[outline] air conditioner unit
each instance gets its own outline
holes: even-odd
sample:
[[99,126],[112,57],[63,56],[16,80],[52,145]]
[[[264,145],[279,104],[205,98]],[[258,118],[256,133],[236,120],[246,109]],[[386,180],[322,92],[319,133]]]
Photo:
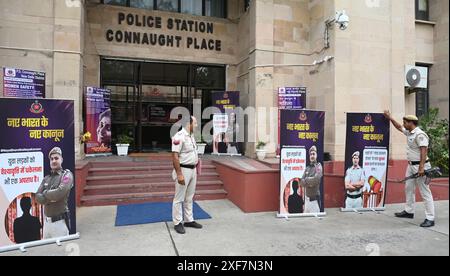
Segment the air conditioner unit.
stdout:
[[416,66],[406,65],[405,68],[405,87],[406,87],[410,89],[418,89],[416,88],[426,89],[428,85],[428,68],[426,67]]

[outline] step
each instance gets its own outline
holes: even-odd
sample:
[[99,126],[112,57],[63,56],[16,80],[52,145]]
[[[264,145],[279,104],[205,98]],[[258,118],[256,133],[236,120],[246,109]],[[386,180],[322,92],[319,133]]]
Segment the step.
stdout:
[[[131,194],[101,195],[83,196],[81,199],[82,206],[100,206],[117,205],[130,204],[150,202],[169,202],[173,200],[173,193],[167,192],[161,192],[159,193],[145,193]],[[217,190],[201,191],[196,191],[196,196],[195,194],[194,200],[198,201],[201,200],[210,200],[225,199],[227,195],[226,191],[222,189]]]
[[[139,173],[131,175],[119,175],[97,176],[91,176],[87,177],[87,185],[98,185],[111,184],[112,181],[118,184],[134,184],[138,179],[141,183],[144,178],[146,183],[152,183],[165,182],[172,181],[172,174],[138,174]],[[201,173],[203,174],[198,177],[198,180],[215,180],[219,179],[219,174],[216,172]]]
[[[105,162],[92,162],[90,163],[93,169],[94,168],[101,168],[134,167],[139,167],[168,166],[173,166],[172,160],[156,160],[154,161],[134,161],[136,162],[131,161],[115,162],[117,161]],[[214,165],[213,161],[207,160],[209,161],[203,161],[202,159],[202,165]]]
[[[150,184],[146,183],[130,184],[118,184],[104,185],[86,186],[84,190],[84,195],[120,194],[135,193],[143,193],[164,192],[168,192],[175,193],[175,186],[173,182],[164,182],[166,183]],[[196,186],[196,190],[217,190],[223,188],[223,181],[199,181]]]
[[[133,167],[127,168],[129,167],[105,168],[93,168],[89,170],[89,176],[100,176],[123,175],[132,175],[136,173],[143,174],[141,173],[148,174],[166,174],[171,175],[173,170],[173,166],[156,166],[152,167]],[[202,173],[212,173],[216,171],[216,167],[211,165],[206,166],[202,167]]]

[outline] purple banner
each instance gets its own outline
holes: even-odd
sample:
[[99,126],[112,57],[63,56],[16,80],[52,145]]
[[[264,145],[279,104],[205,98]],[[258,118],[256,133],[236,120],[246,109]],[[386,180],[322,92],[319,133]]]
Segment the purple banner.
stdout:
[[[40,205],[36,199],[38,190],[44,183],[44,177],[49,175],[51,170],[49,156],[50,151],[57,146],[61,149],[63,169],[69,170],[75,178],[74,121],[74,101],[41,99],[20,99],[0,98],[0,156],[0,246],[6,246],[24,242],[44,239],[44,205]],[[70,223],[68,227],[70,234],[76,234],[75,199],[75,184],[72,188],[66,205],[70,211]],[[64,183],[71,183],[68,172],[60,179]],[[56,195],[51,204],[58,202]],[[24,215],[25,212],[32,216]]]
[[278,103],[279,109],[302,109],[306,108],[306,87],[280,87],[278,91]]
[[86,87],[85,98],[85,133],[89,132],[91,135],[90,141],[85,141],[85,154],[103,154],[112,152],[111,143],[111,90],[92,87]]
[[301,110],[280,110],[280,141],[281,145],[280,172],[280,207],[279,214],[283,216],[301,213],[304,214],[314,214],[324,212],[323,169],[324,141],[324,128],[325,112],[321,111]]
[[238,155],[242,153],[242,143],[237,141],[237,136],[238,138],[240,128],[236,119],[236,114],[231,111],[240,106],[240,95],[239,91],[217,91],[212,93],[212,106],[219,108],[222,114],[214,114],[213,119],[213,153],[218,154]]
[[347,113],[346,145],[345,150],[345,183],[344,185],[346,197],[343,206],[347,209],[374,208],[384,207],[387,179],[387,174],[389,154],[390,128],[389,121],[385,118],[383,114],[375,113]]
[[39,72],[26,70],[10,68],[3,68],[3,89],[4,97],[23,98],[45,98],[45,72]]

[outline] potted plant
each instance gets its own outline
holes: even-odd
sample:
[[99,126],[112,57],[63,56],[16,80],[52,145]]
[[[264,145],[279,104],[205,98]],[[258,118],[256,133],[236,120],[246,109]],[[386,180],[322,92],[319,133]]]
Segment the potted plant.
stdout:
[[128,154],[128,149],[130,145],[133,141],[133,138],[125,134],[122,134],[117,137],[117,142],[116,146],[117,148],[117,152],[118,156],[127,156]]
[[203,139],[203,138],[200,133],[200,135],[195,135],[195,140],[197,141],[201,141],[197,143],[197,150],[198,154],[199,154],[203,155],[205,151],[205,149],[207,145],[207,144]]
[[264,148],[266,145],[266,143],[261,141],[259,141],[256,147],[256,152],[258,160],[262,161],[263,160],[265,159],[266,153],[267,152]]

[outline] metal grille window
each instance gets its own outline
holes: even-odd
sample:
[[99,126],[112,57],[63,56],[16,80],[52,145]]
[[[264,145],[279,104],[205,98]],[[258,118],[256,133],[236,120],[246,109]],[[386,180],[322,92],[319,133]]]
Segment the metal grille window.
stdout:
[[158,0],[157,3],[157,9],[160,10],[174,12],[178,12],[178,0]]
[[130,0],[130,7],[144,9],[148,9],[152,10],[154,7],[154,0]]
[[181,2],[181,12],[183,13],[197,15],[203,15],[203,0],[184,0],[182,1]]
[[226,18],[227,16],[227,0],[102,0],[103,4],[122,6],[144,9],[153,10],[158,10],[190,14],[200,16],[204,16]]
[[112,5],[123,6],[127,6],[127,0],[103,0],[104,4]]

